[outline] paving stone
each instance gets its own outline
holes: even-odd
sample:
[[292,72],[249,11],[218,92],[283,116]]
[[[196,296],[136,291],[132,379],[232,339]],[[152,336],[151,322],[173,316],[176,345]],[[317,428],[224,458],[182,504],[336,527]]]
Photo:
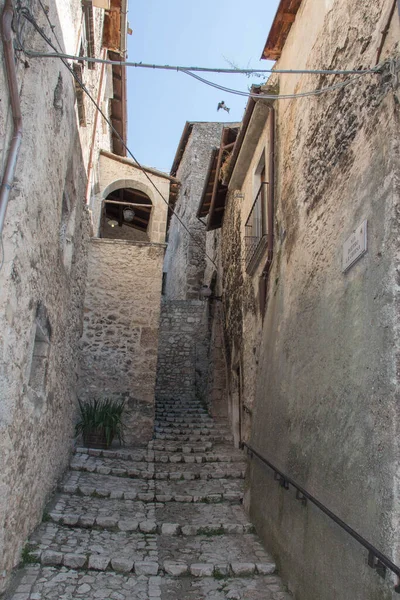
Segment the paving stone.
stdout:
[[239,576],[247,576],[251,575],[255,573],[256,567],[254,563],[239,563],[233,562],[232,564],[231,562],[231,567],[233,574]]
[[86,563],[86,556],[81,554],[75,554],[71,553],[69,554],[65,554],[63,557],[63,562],[64,566],[74,569],[78,569],[84,567]]
[[131,572],[134,566],[134,561],[128,558],[120,557],[118,558],[113,558],[111,561],[111,565],[113,569],[117,572]]
[[142,562],[138,561],[136,562],[135,563],[135,571],[136,575],[157,575],[159,568],[158,563],[156,562]]
[[61,493],[56,494],[46,510],[51,520],[41,525],[31,537],[32,552],[43,564],[23,569],[12,600],[69,600],[81,598],[87,600],[287,600],[291,597],[278,577],[274,575],[275,563],[261,545],[242,506],[246,462],[243,452],[232,447],[227,421],[219,423],[210,417],[197,401],[186,403],[168,401],[156,407],[155,439],[145,449],[115,448],[104,450],[77,448],[61,487]]
[[89,561],[88,568],[101,571],[105,571],[107,568],[111,560],[109,556],[99,555],[92,555],[89,557]]
[[63,562],[63,554],[60,552],[53,551],[49,550],[45,550],[41,555],[41,563],[45,565],[61,565]]
[[164,535],[177,535],[181,532],[181,528],[179,524],[175,523],[163,523],[161,526],[161,533]]

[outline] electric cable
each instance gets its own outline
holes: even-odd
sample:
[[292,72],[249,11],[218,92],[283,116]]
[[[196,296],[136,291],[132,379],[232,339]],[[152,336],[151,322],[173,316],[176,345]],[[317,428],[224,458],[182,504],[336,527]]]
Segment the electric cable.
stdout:
[[[161,192],[158,187],[150,177],[145,169],[133,154],[118,131],[114,127],[111,121],[105,114],[83,82],[79,78],[70,66],[66,60],[61,58],[62,61],[82,89],[86,94],[109,126],[112,132],[116,135],[127,152],[140,169],[167,206],[169,211],[174,215],[192,239],[195,244],[199,247],[207,259],[217,268],[216,264],[203,247],[192,234],[186,225],[175,211],[170,205],[168,201]],[[27,8],[21,8],[16,10],[32,24],[35,29],[47,43],[55,50],[57,50],[54,45],[37,23],[33,16]],[[17,38],[21,51],[25,53],[23,45],[17,30]]]
[[[164,69],[176,71],[192,77],[205,84],[230,94],[261,99],[274,100],[281,100],[302,98],[312,96],[318,96],[324,93],[340,89],[356,81],[361,75],[374,74],[379,74],[382,68],[385,63],[380,64],[373,68],[362,70],[296,70],[274,69],[257,70],[231,69],[220,69],[200,67],[187,67],[154,65],[124,61],[117,61],[83,56],[79,56],[63,53],[47,53],[24,50],[27,56],[42,58],[58,58],[66,60],[85,61],[89,63],[95,63],[115,65],[123,67],[140,67],[152,69]],[[194,73],[199,71],[204,72],[231,74],[297,74],[334,75],[347,75],[351,74],[357,76],[340,83],[318,89],[300,93],[283,95],[277,94],[255,94],[222,86],[201,77]]]
[[381,65],[377,65],[373,68],[363,69],[338,70],[332,69],[279,69],[274,68],[268,69],[255,69],[225,68],[190,66],[165,65],[118,60],[104,59],[86,56],[78,56],[71,54],[60,52],[50,53],[31,50],[26,50],[27,56],[42,58],[63,58],[69,60],[83,60],[87,62],[115,65],[136,68],[141,68],[155,70],[169,70],[179,72],[184,72],[188,71],[195,72],[201,72],[223,74],[239,74],[243,75],[260,74],[269,74],[273,73],[282,74],[293,74],[297,75],[302,74],[329,75],[360,75],[380,72]]
[[330,91],[334,91],[345,87],[356,81],[359,77],[354,77],[345,81],[329,86],[311,91],[294,94],[286,94],[282,95],[278,94],[255,94],[251,92],[244,92],[225,87],[205,79],[189,71],[180,71],[196,79],[205,84],[220,90],[236,95],[260,99],[275,100],[281,100],[302,98],[312,96],[318,96]]

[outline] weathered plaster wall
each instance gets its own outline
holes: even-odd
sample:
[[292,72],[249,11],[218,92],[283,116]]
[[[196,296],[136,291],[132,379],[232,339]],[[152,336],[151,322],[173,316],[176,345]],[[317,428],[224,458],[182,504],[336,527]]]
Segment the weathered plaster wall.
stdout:
[[177,177],[180,181],[181,185],[175,209],[176,213],[189,230],[191,235],[187,232],[175,216],[172,216],[169,230],[168,243],[164,266],[164,270],[167,274],[165,291],[167,298],[180,300],[189,299],[198,299],[203,280],[206,263],[204,252],[206,242],[205,225],[199,221],[196,217],[209,166],[212,150],[220,145],[223,123],[193,123],[192,130],[177,172]]
[[[392,559],[399,564],[398,479],[399,468],[398,327],[398,207],[399,203],[398,102],[394,95],[390,76],[368,76],[340,91],[313,98],[277,103],[275,255],[269,282],[268,300],[262,334],[252,422],[251,443],[261,454],[291,476]],[[293,491],[285,491],[274,482],[273,475],[254,459],[251,464],[246,502],[262,537],[278,559],[281,571],[298,600],[354,600],[385,600],[393,597],[391,576],[385,582],[366,566],[367,552],[313,507],[296,502]],[[377,50],[392,2],[381,1],[360,4],[339,0],[322,3],[317,0],[304,0],[278,65],[282,68],[340,68],[375,65]],[[232,266],[224,274],[226,321],[231,354],[252,329],[251,289],[245,284],[237,295],[241,274],[235,254],[243,215],[231,200],[225,220],[225,238],[222,249],[226,258],[232,254]],[[347,274],[342,273],[342,245],[350,234],[364,219],[368,219],[368,252]],[[331,82],[330,78],[281,77],[280,93],[318,88]],[[396,11],[383,56],[398,51],[399,19]],[[244,343],[237,361],[247,363],[251,353]],[[242,395],[247,398],[246,379]]]
[[[59,61],[48,61],[31,58],[17,63],[24,134],[2,238],[2,265],[0,272],[0,593],[12,567],[17,563],[25,540],[40,519],[47,498],[67,464],[72,445],[73,429],[76,407],[76,369],[78,342],[81,333],[83,301],[89,219],[84,206],[86,177],[75,111],[75,92],[71,77]],[[81,2],[50,4],[49,16],[59,37],[68,52],[74,52],[78,33],[75,18]],[[7,133],[1,139],[0,164],[3,170],[12,130],[12,118],[2,59],[0,65],[0,130]],[[23,31],[27,47],[46,48],[28,23]],[[30,6],[41,27],[50,34],[45,16],[36,2],[29,2]],[[63,25],[61,29],[57,9],[62,5]],[[0,0],[0,13],[4,4]]]
[[165,246],[160,244],[92,239],[90,245],[85,302],[84,328],[81,343],[79,383],[79,394],[83,399],[93,397],[107,397],[126,398],[129,413],[126,417],[126,444],[143,443],[151,439],[153,431],[154,411],[154,394],[157,358],[162,272],[162,268]]
[[208,317],[207,302],[198,300],[163,300],[161,310],[157,375],[156,396],[158,400],[171,399],[193,400],[198,399],[205,402],[205,387],[207,383]]
[[[100,154],[99,163],[99,192],[92,202],[93,219],[95,230],[99,235],[101,224],[101,213],[104,199],[112,192],[121,188],[132,188],[143,192],[149,197],[152,203],[152,210],[147,232],[148,241],[161,244],[165,241],[170,181],[168,177],[159,176],[149,172],[147,177],[139,167],[135,166],[134,162],[127,159],[112,158],[108,155]],[[120,233],[122,239],[127,239],[122,227],[116,227],[113,233],[116,238]],[[138,231],[138,237],[144,234]]]

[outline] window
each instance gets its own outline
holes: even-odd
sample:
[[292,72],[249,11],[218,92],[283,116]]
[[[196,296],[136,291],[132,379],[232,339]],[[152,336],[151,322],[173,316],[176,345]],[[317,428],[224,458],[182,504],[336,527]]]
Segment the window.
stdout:
[[253,185],[254,201],[249,215],[245,225],[245,257],[246,269],[249,274],[253,273],[257,265],[267,246],[268,237],[267,224],[267,192],[268,182],[266,181],[265,152],[263,151],[257,167],[255,171]]
[[84,97],[84,92],[82,88],[78,82],[82,82],[83,68],[81,64],[75,63],[73,65],[73,70],[78,81],[75,78],[75,90],[77,101],[78,114],[79,122],[80,126],[86,126],[86,115]]
[[[82,25],[82,30],[81,47],[85,53],[80,56],[87,56],[93,58],[95,57],[94,30],[93,8],[91,0],[83,0],[82,7],[84,18]],[[92,62],[88,62],[87,65],[90,70],[95,69],[96,63]]]
[[50,351],[50,343],[51,329],[46,310],[40,303],[36,313],[35,335],[29,378],[29,385],[36,393],[40,394],[44,393],[45,390],[49,351]]

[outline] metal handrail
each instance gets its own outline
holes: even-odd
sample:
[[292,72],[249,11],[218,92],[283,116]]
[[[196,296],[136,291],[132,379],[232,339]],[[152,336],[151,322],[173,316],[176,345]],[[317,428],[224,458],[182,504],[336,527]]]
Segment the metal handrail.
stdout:
[[289,489],[290,485],[296,489],[296,498],[305,504],[309,501],[313,504],[344,530],[369,552],[368,561],[368,566],[376,570],[379,575],[384,578],[386,574],[386,569],[388,569],[398,576],[399,580],[394,589],[395,593],[400,593],[400,567],[396,565],[385,555],[376,548],[369,542],[307,491],[290,477],[284,473],[245,442],[242,441],[240,445],[242,449],[247,449],[247,453],[251,458],[256,457],[274,471],[275,477],[284,489]]

